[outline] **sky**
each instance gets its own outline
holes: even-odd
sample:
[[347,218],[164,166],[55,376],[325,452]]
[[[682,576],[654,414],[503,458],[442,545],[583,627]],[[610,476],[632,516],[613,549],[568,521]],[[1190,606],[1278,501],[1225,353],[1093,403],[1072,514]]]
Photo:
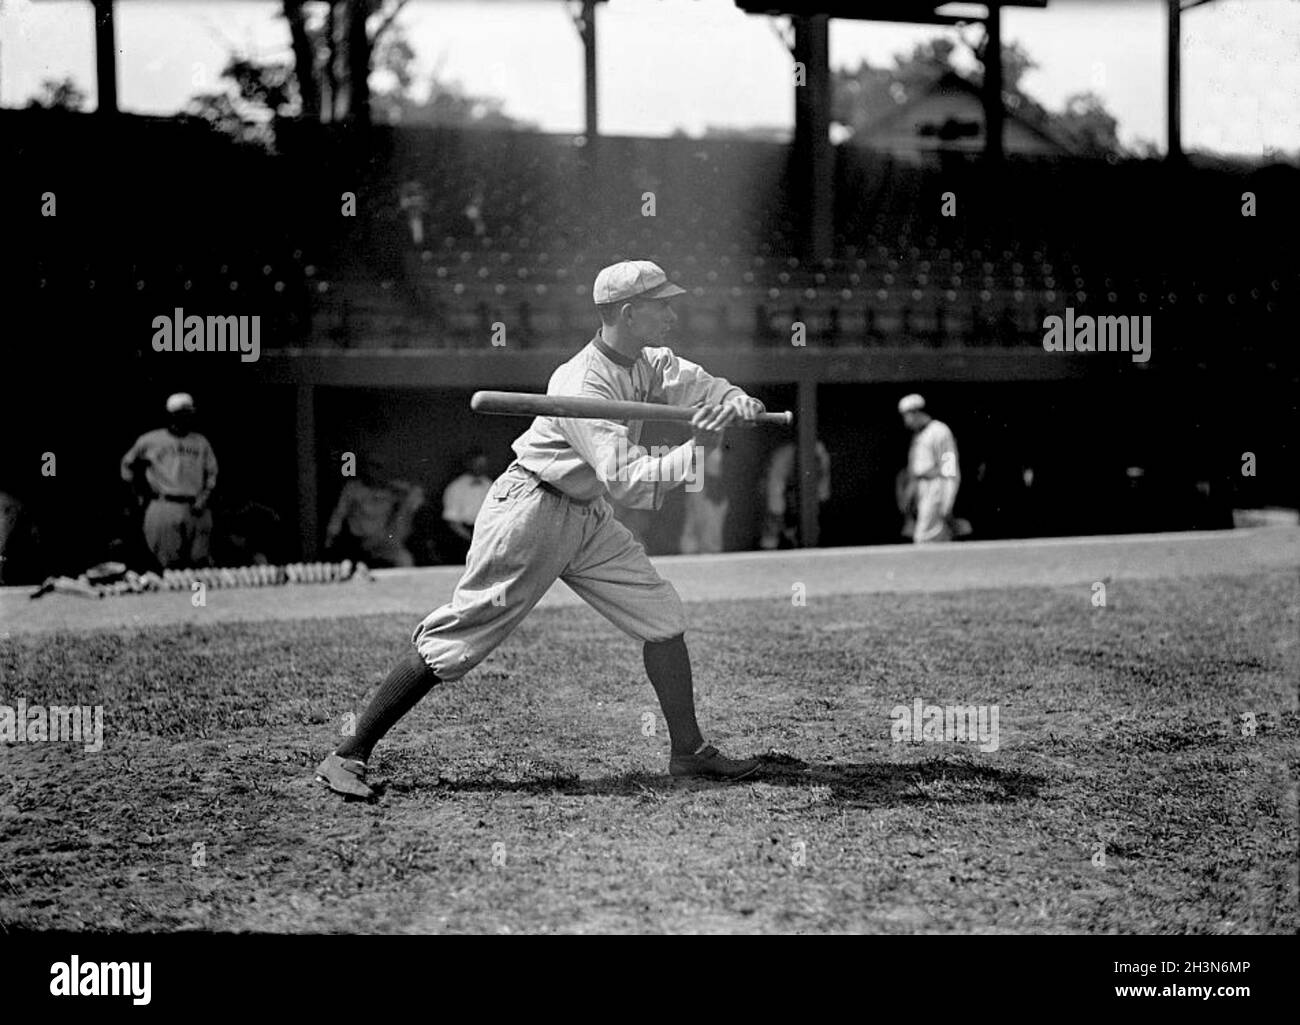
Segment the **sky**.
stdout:
[[[731,0],[612,0],[598,9],[600,129],[608,134],[658,136],[682,130],[695,135],[709,126],[790,126],[794,116],[791,62],[772,19],[742,14]],[[1183,16],[1183,147],[1247,156],[1300,151],[1300,0],[1216,0]],[[582,51],[566,5],[555,0],[412,0],[399,19],[417,53],[419,71],[459,82],[469,92],[503,98],[506,113],[537,123],[544,131],[579,132],[584,126]],[[1023,88],[1049,108],[1058,109],[1070,94],[1094,90],[1118,118],[1121,141],[1165,143],[1165,8],[1159,0],[1051,0],[1047,9],[1006,9],[1003,39],[1020,43],[1040,65],[1023,80]],[[117,9],[120,107],[138,113],[175,113],[196,92],[210,90],[231,51],[264,59],[288,59],[288,32],[277,1],[120,0]],[[95,92],[93,14],[88,0],[0,0],[0,106],[22,106],[46,79],[71,76],[93,100]],[[834,20],[829,34],[832,66],[883,65],[919,41],[954,29]]]

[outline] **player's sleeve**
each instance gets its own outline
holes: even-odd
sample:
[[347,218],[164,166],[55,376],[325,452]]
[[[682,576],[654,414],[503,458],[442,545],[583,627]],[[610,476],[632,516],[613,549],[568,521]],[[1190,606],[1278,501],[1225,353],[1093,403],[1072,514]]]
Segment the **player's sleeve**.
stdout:
[[779,515],[785,513],[785,494],[788,481],[793,468],[795,450],[793,445],[782,445],[773,453],[766,481],[766,507],[768,512]]
[[141,435],[122,458],[120,465],[121,478],[126,482],[133,483],[135,479],[135,462],[145,456],[146,444],[146,436]]
[[829,454],[823,443],[819,440],[816,444],[816,453],[819,464],[820,473],[819,486],[819,502],[825,502],[829,500],[831,492],[831,464]]
[[[695,455],[693,443],[687,442],[658,457],[651,456],[645,448],[630,441],[628,429],[624,424],[605,419],[554,418],[554,423],[573,449],[594,471],[615,501],[630,508],[660,509],[668,492],[693,476],[699,470],[694,464]],[[618,398],[597,380],[589,378],[583,394],[612,399]]]
[[217,478],[218,466],[213,448],[205,439],[203,463],[203,482],[200,496],[205,503],[208,497],[215,488]]
[[935,440],[934,449],[934,454],[939,476],[948,479],[960,479],[957,448],[955,443],[955,439],[950,429],[945,425]]
[[910,468],[913,478],[932,478],[937,476],[939,456],[933,439],[927,437],[914,440],[910,454]]
[[689,406],[721,404],[733,398],[747,397],[745,392],[722,377],[713,376],[697,364],[676,355],[668,348],[645,349],[646,358],[654,371],[658,388],[651,390],[658,393],[666,404]]
[[349,480],[343,487],[326,529],[326,544],[330,543],[341,532],[345,518],[350,509],[353,500],[354,482]]
[[449,484],[443,494],[443,508],[442,517],[444,521],[453,522],[459,522],[459,511],[462,507],[460,494],[462,477],[458,477]]

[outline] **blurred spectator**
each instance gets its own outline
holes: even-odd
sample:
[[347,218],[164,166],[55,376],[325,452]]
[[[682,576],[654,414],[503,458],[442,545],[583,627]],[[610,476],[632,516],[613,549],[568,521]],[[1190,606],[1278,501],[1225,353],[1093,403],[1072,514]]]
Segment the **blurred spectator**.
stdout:
[[723,476],[723,448],[719,446],[705,451],[700,469],[702,481],[684,488],[684,504],[685,512],[680,544],[681,554],[714,553],[724,551],[723,530],[729,507]]
[[469,202],[464,210],[464,215],[471,228],[475,237],[480,238],[487,234],[487,227],[484,217],[484,194],[481,186],[475,188]]
[[280,516],[270,507],[251,500],[230,509],[222,518],[227,528],[218,533],[217,541],[214,545],[214,558],[221,567],[238,567],[254,565],[280,565],[285,559],[282,542],[282,526]]
[[362,458],[358,468],[359,474],[344,485],[326,530],[325,549],[336,560],[347,558],[375,567],[408,567],[414,565],[414,559],[406,544],[412,533],[414,515],[424,502],[424,493],[420,487],[399,479],[389,479],[386,463],[379,457],[371,455]]
[[901,400],[898,407],[905,424],[913,433],[908,462],[911,491],[914,495],[915,523],[912,538],[916,544],[951,540],[954,536],[953,508],[960,482],[957,448],[951,431],[945,424],[933,418],[926,412],[924,399],[919,394],[909,394]]
[[0,587],[28,583],[40,578],[37,532],[34,523],[25,506],[16,496],[0,490]]
[[143,519],[143,533],[150,552],[161,568],[183,568],[208,565],[213,519],[208,503],[216,482],[217,463],[211,446],[205,437],[193,430],[196,409],[191,395],[177,392],[167,399],[168,426],[141,435],[120,461],[121,478],[150,496]]
[[[797,447],[792,441],[778,447],[771,455],[764,483],[765,516],[760,545],[763,549],[799,547],[801,543],[799,532],[800,502],[800,475],[796,473]],[[808,475],[817,493],[819,510],[830,499],[830,462],[827,450],[819,438],[816,443],[816,469]]]
[[424,216],[429,205],[422,184],[417,181],[408,181],[401,186],[399,204],[406,216],[411,231],[413,247],[420,248],[424,246]]
[[474,452],[466,462],[464,472],[450,483],[443,493],[443,521],[450,536],[445,543],[439,546],[442,555],[448,562],[463,563],[472,539],[473,528],[479,512],[493,482],[488,473],[488,459],[482,452]]
[[902,519],[901,535],[909,540],[913,538],[915,532],[916,518],[916,488],[909,468],[905,467],[898,472],[895,481],[895,494],[897,507]]

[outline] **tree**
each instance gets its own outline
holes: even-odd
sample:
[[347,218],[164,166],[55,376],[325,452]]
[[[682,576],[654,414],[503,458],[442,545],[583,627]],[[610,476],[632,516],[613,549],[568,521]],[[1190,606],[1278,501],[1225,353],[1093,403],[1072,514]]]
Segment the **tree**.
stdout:
[[42,81],[40,93],[28,103],[29,108],[37,108],[79,111],[83,109],[88,98],[85,92],[78,87],[69,75],[61,80],[53,79],[46,79]]
[[446,79],[438,66],[428,78],[428,95],[419,101],[414,96],[417,79],[414,67],[415,53],[401,29],[389,34],[375,52],[375,69],[393,82],[392,87],[375,91],[372,102],[376,121],[395,124],[469,126],[508,129],[534,129],[537,125],[523,121],[505,113],[503,99],[467,93],[459,82]]
[[1100,156],[1122,153],[1123,148],[1118,138],[1118,121],[1106,108],[1102,100],[1091,91],[1068,96],[1062,112],[1056,115],[1059,126],[1072,137],[1078,149],[1087,155]]
[[[953,57],[963,52],[982,65],[985,54],[985,37],[973,43],[962,36],[960,45],[941,35],[917,44],[910,54],[896,54],[892,68],[875,68],[863,61],[856,70],[834,72],[832,83],[832,116],[863,138],[869,138],[871,126],[892,111],[922,94],[946,74],[960,74]],[[1095,156],[1124,153],[1117,134],[1117,121],[1094,92],[1079,93],[1068,98],[1062,110],[1051,112],[1031,97],[1023,88],[1022,79],[1039,65],[1019,43],[1009,42],[1002,47],[1003,81],[1003,101],[1007,110],[1048,134],[1062,139],[1079,153]]]
[[245,57],[231,56],[219,77],[231,85],[219,91],[195,95],[186,112],[239,141],[257,144],[269,150],[274,148],[274,136],[277,119],[296,117],[303,108],[297,80],[290,67],[284,64],[259,64]]
[[328,0],[324,4],[298,0],[282,0],[281,13],[288,25],[293,58],[291,65],[261,65],[276,85],[287,85],[292,77],[294,99],[292,114],[277,111],[277,116],[291,116],[318,122],[344,121],[365,129],[371,122],[370,78],[374,51],[391,29],[408,0]]
[[[401,26],[394,22],[407,0],[345,0],[309,7],[305,0],[283,0],[282,13],[288,24],[293,57],[291,63],[262,63],[234,54],[222,72],[223,89],[194,97],[188,111],[235,138],[273,148],[276,123],[283,119],[349,123],[364,130],[374,118],[386,123],[473,125],[509,128],[532,127],[505,114],[500,99],[469,94],[456,82],[443,81],[436,70],[431,77],[428,98],[415,100],[415,54]],[[393,84],[372,93],[370,79],[375,72]]]
[[898,107],[915,98],[953,68],[951,57],[957,46],[949,38],[940,36],[916,45],[910,55],[896,54],[893,68],[874,68],[864,60],[854,72],[834,71],[832,77],[832,119],[840,122],[856,133],[879,120]]

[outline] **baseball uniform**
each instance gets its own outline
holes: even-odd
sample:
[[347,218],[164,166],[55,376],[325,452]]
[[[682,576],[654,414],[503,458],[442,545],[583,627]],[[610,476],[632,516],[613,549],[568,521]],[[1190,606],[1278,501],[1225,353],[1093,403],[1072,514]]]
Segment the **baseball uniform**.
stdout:
[[952,432],[943,422],[932,419],[913,437],[909,454],[909,471],[916,485],[916,518],[913,540],[917,543],[952,540],[951,515],[960,482],[957,450]]
[[443,536],[438,547],[443,561],[464,562],[472,536],[475,523],[494,481],[483,473],[467,472],[459,476],[448,485],[443,494],[442,517],[444,524]]
[[703,479],[687,489],[682,530],[679,546],[681,554],[716,553],[724,551],[724,529],[729,508],[729,502],[723,480],[722,448],[718,447],[707,453],[702,467]]
[[406,567],[414,565],[414,558],[406,546],[411,530],[411,519],[424,500],[423,489],[400,479],[373,485],[354,478],[345,484],[326,531],[327,547],[331,547],[346,529],[353,545],[347,549],[350,556],[363,560],[372,565]]
[[[656,458],[638,445],[643,422],[539,417],[513,444],[516,460],[494,483],[477,519],[464,574],[449,603],[430,614],[413,632],[415,647],[438,677],[448,682],[464,675],[503,642],[558,578],[629,636],[644,641],[662,641],[683,633],[686,624],[679,596],[651,565],[643,547],[614,516],[607,497],[633,508],[659,509],[669,491],[697,472],[694,446],[688,442]],[[606,345],[599,334],[552,374],[546,393],[685,405],[720,404],[745,392],[665,348],[646,348],[632,361]]]
[[203,435],[192,431],[180,437],[164,427],[141,435],[121,460],[121,477],[128,482],[133,481],[136,461],[144,463],[146,480],[154,495],[145,512],[143,529],[149,549],[164,568],[202,564],[207,560],[213,523],[211,511],[205,507],[200,515],[194,513],[195,504],[205,504],[216,483],[217,463],[211,446]]
[[[775,550],[783,539],[791,545],[798,544],[799,514],[798,488],[799,480],[795,468],[797,449],[795,443],[785,443],[777,448],[771,456],[764,484],[765,508],[764,527],[759,547]],[[828,452],[821,440],[816,440],[815,447],[817,479],[816,483],[819,507],[830,499],[830,462]]]
[[690,657],[684,640],[685,616],[678,594],[653,568],[643,548],[613,514],[609,497],[630,508],[658,509],[671,488],[698,478],[697,435],[707,438],[737,419],[753,420],[763,405],[660,344],[677,317],[665,300],[685,293],[651,261],[624,261],[601,270],[592,288],[603,326],[593,340],[552,374],[547,394],[704,406],[693,422],[692,442],[653,455],[640,445],[642,422],[538,416],[514,444],[516,459],[493,484],[476,521],[464,573],[449,603],[431,613],[414,630],[411,649],[394,667],[367,704],[353,732],[317,767],[316,780],[346,797],[375,797],[365,778],[372,748],[435,684],[460,679],[502,642],[558,578],[624,632],[642,642],[643,663],[669,727],[671,776],[740,780],[760,770],[759,759],[729,759],[705,740],[696,721]]

